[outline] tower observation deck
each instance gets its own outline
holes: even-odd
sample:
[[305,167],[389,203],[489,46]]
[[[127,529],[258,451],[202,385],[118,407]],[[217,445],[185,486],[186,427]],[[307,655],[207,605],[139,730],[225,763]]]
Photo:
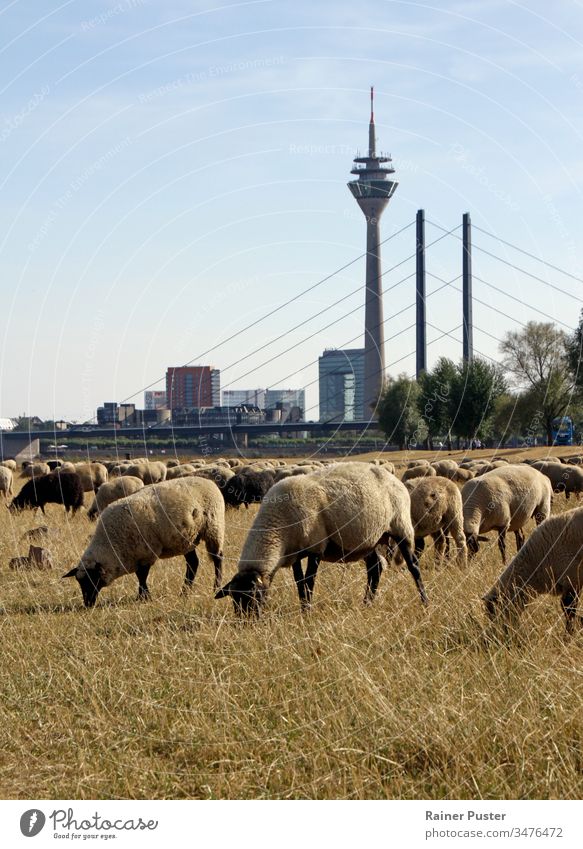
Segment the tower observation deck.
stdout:
[[389,178],[394,172],[390,155],[376,153],[376,130],[374,120],[374,88],[370,87],[371,111],[369,129],[368,156],[355,156],[351,173],[358,178],[349,182],[348,187],[366,218],[367,232],[365,321],[364,405],[366,415],[376,419],[374,411],[384,382],[385,370],[381,264],[380,249],[380,218],[399,183]]

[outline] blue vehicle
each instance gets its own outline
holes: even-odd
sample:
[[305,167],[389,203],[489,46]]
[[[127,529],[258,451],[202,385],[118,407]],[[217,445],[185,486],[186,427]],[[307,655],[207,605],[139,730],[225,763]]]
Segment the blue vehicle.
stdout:
[[574,437],[574,427],[572,419],[567,416],[562,417],[558,417],[552,420],[552,433],[553,443],[557,445],[573,445]]

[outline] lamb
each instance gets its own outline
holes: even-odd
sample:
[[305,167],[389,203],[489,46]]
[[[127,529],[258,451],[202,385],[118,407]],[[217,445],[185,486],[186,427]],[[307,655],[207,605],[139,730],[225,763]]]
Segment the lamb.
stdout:
[[401,479],[403,483],[414,478],[425,477],[432,477],[437,475],[436,470],[428,464],[421,466],[411,467],[405,470]]
[[[413,550],[414,538],[410,514],[410,499],[406,487],[383,467],[354,462],[333,465],[313,473],[287,478],[274,485],[264,498],[244,544],[237,573],[216,595],[218,599],[231,595],[236,613],[259,614],[274,576],[280,568],[292,566],[302,610],[309,607],[320,560],[350,562],[364,559],[367,570],[366,603],[374,599],[385,560],[378,548],[394,539],[415,581],[423,604],[428,601]],[[307,556],[308,562],[305,576],[302,571],[301,560]]]
[[583,489],[583,470],[579,466],[564,464],[557,462],[536,461],[532,465],[550,480],[554,493],[564,492],[567,500],[571,492],[575,493],[578,500]]
[[460,490],[453,482],[443,477],[438,476],[409,481],[405,484],[409,492],[411,501],[411,515],[415,538],[415,554],[419,556],[425,545],[424,538],[429,535],[433,537],[439,556],[443,555],[447,537],[450,533],[456,543],[457,551],[456,560],[459,565],[465,565],[467,560],[467,551],[464,533],[463,506]]
[[167,474],[167,468],[165,464],[157,461],[151,462],[145,461],[136,462],[126,467],[122,473],[124,475],[140,478],[146,485],[163,482],[166,478]]
[[495,620],[501,614],[506,628],[512,618],[517,619],[532,594],[548,594],[559,595],[566,622],[567,633],[573,633],[579,596],[583,587],[583,507],[548,518],[535,530],[484,598],[488,615]]
[[550,483],[538,470],[522,465],[514,465],[495,469],[481,476],[468,481],[462,488],[464,527],[470,558],[479,551],[479,541],[483,539],[480,535],[492,530],[498,530],[498,543],[503,562],[506,565],[506,554],[505,537],[507,531],[514,531],[518,551],[524,542],[523,528],[531,517],[539,524],[550,515],[552,494]]
[[84,492],[96,492],[100,486],[108,480],[108,473],[106,467],[100,463],[86,462],[75,464],[75,471],[79,476],[83,486]]
[[122,575],[136,573],[139,585],[138,598],[143,600],[149,597],[147,580],[150,569],[157,559],[165,559],[184,554],[187,565],[183,592],[193,585],[199,564],[196,547],[203,540],[215,567],[215,590],[221,582],[224,535],[224,500],[214,483],[198,477],[189,477],[147,486],[135,493],[111,504],[100,515],[95,532],[79,563],[62,577],[75,577],[79,582],[86,607],[93,607],[100,591]]
[[95,520],[100,513],[108,506],[118,500],[144,488],[144,483],[140,478],[128,476],[124,476],[105,483],[100,486],[96,494],[93,502],[87,514],[90,519]]
[[30,508],[39,508],[45,513],[45,504],[50,503],[63,504],[67,513],[72,510],[73,516],[83,504],[84,492],[82,482],[78,474],[66,473],[57,470],[48,474],[28,481],[9,505],[10,510]]
[[7,467],[0,467],[0,492],[5,498],[12,497],[13,493],[13,473],[11,469]]

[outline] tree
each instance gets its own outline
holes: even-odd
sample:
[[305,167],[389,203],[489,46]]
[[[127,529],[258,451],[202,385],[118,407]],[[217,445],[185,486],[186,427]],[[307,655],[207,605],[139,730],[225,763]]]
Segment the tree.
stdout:
[[385,434],[388,441],[396,442],[401,450],[413,441],[425,440],[426,430],[425,425],[419,411],[418,403],[420,395],[420,388],[417,382],[402,374],[396,379],[389,379],[381,394],[378,407],[379,419],[379,425]]
[[567,338],[566,344],[567,360],[568,365],[574,384],[579,391],[583,390],[583,309],[580,314],[578,325],[572,336]]
[[433,448],[433,438],[446,433],[449,440],[449,402],[451,390],[451,386],[456,374],[456,367],[453,361],[442,356],[431,372],[423,372],[419,379],[420,389],[419,410],[427,428],[428,436],[428,448]]
[[462,362],[456,368],[456,373],[451,385],[449,404],[450,427],[453,432],[467,439],[482,438],[489,434],[496,408],[496,401],[506,390],[506,384],[500,368],[495,364],[491,364],[480,358],[476,358],[469,362]]
[[551,323],[541,323],[530,321],[523,330],[508,332],[500,345],[500,350],[505,356],[504,366],[514,375],[516,385],[527,392],[530,400],[541,420],[546,433],[548,446],[552,444],[552,423],[554,418],[562,416],[567,412],[572,400],[575,384],[570,368],[569,341],[567,335]]

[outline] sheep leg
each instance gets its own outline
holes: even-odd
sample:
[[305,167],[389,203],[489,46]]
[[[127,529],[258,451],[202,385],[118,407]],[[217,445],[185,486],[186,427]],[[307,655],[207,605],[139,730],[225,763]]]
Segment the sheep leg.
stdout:
[[300,601],[301,609],[305,610],[309,609],[311,605],[314,586],[320,560],[318,556],[313,554],[309,554],[305,575],[302,573],[301,558],[298,558],[294,563],[292,568],[298,591]]
[[414,578],[421,600],[424,605],[429,604],[423,583],[416,556],[412,554],[409,546],[406,540],[402,539],[397,541],[398,546],[409,571]]
[[444,554],[446,550],[446,538],[442,530],[440,529],[434,534],[432,534],[432,538],[434,543],[434,547],[440,559],[443,558]]
[[222,552],[212,553],[214,552],[209,552],[209,554],[213,563],[215,572],[214,587],[215,591],[221,587],[222,581]]
[[574,630],[574,619],[575,621],[578,602],[578,594],[573,590],[568,590],[561,596],[561,603],[566,620],[566,625],[567,633],[572,634]]
[[515,535],[517,551],[519,551],[524,544],[525,540],[524,532],[520,529],[516,531],[515,530]]
[[418,558],[424,550],[425,546],[425,541],[424,537],[415,537],[415,554]]
[[151,566],[149,565],[139,565],[136,571],[137,578],[139,583],[138,600],[147,600],[150,596],[149,589],[147,585],[147,580]]
[[364,598],[364,604],[369,605],[372,603],[375,597],[382,572],[382,561],[376,550],[365,558],[367,570],[367,586]]
[[185,593],[192,587],[196,576],[199,564],[198,556],[196,550],[193,550],[185,554],[186,566],[186,570],[185,579],[182,592]]
[[507,530],[503,529],[498,531],[498,544],[500,551],[502,557],[503,565],[506,565],[506,544],[505,540],[506,536],[506,531]]

